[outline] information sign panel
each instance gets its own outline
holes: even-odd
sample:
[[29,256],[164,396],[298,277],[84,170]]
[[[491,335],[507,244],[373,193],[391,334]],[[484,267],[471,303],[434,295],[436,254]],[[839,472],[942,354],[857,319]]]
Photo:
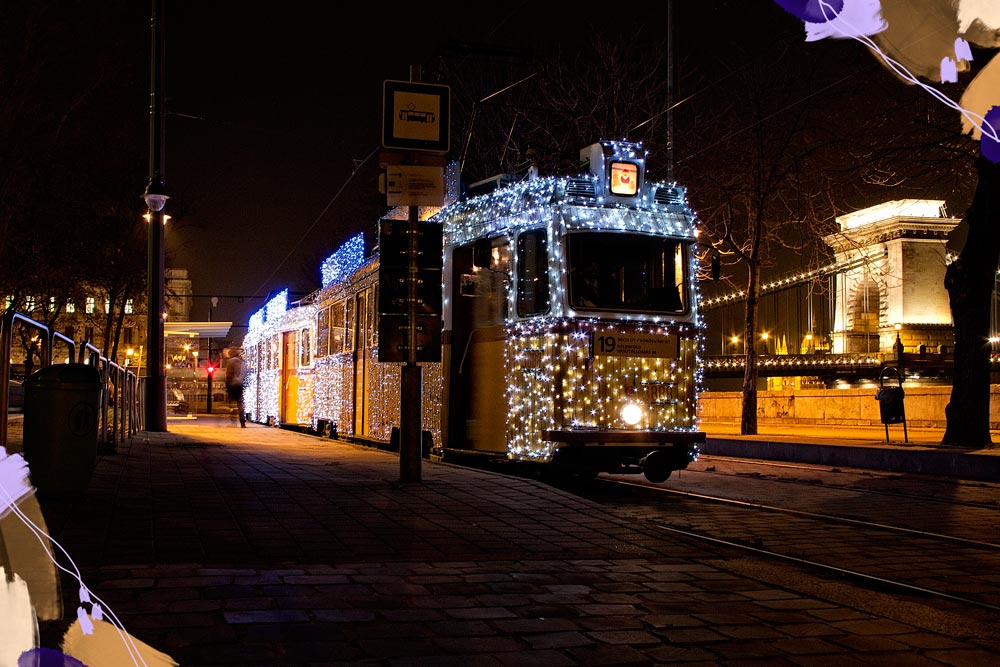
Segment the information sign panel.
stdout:
[[401,165],[389,165],[386,169],[386,187],[387,205],[392,206],[442,206],[444,202],[444,171],[442,167]]

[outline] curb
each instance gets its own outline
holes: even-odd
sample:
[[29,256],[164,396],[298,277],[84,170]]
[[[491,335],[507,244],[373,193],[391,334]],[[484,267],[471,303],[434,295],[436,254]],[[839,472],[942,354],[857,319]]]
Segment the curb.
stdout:
[[902,473],[928,474],[984,481],[1000,481],[1000,455],[953,448],[924,449],[913,447],[887,448],[820,444],[792,443],[763,439],[748,440],[709,436],[701,449],[704,455],[728,456],[888,471]]

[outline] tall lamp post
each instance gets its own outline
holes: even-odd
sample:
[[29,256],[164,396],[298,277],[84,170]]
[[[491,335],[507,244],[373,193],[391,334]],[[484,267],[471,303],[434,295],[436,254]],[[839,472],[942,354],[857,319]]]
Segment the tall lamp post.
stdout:
[[164,12],[165,0],[152,0],[151,13],[151,50],[150,137],[149,181],[143,196],[149,213],[147,281],[148,285],[147,304],[147,362],[145,427],[147,431],[162,432],[167,431],[166,404],[166,376],[164,342],[164,325],[165,301],[164,286],[165,264],[164,235],[164,207],[168,198],[165,191],[164,172],[163,80],[164,76]]

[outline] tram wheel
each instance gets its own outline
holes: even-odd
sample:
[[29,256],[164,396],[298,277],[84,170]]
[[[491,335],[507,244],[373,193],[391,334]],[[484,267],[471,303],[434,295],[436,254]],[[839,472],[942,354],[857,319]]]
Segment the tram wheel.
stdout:
[[660,483],[665,482],[669,478],[673,471],[671,456],[668,452],[659,450],[648,453],[641,461],[642,472],[647,480],[653,483]]

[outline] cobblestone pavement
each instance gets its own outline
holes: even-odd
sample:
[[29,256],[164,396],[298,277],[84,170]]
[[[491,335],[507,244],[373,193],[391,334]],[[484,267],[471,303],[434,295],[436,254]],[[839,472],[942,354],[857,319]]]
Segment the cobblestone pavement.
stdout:
[[[901,610],[887,596],[872,604],[833,584],[802,586],[803,574],[774,582],[774,567],[663,535],[610,509],[535,481],[424,460],[419,481],[401,483],[397,454],[255,425],[243,430],[227,420],[203,418],[169,423],[169,433],[142,433],[101,458],[85,497],[70,502],[42,499],[49,529],[80,567],[85,581],[133,635],[186,665],[827,665],[995,665],[1000,651],[994,643],[978,640],[973,629]],[[76,584],[67,578],[63,586],[68,618],[75,616]]]

